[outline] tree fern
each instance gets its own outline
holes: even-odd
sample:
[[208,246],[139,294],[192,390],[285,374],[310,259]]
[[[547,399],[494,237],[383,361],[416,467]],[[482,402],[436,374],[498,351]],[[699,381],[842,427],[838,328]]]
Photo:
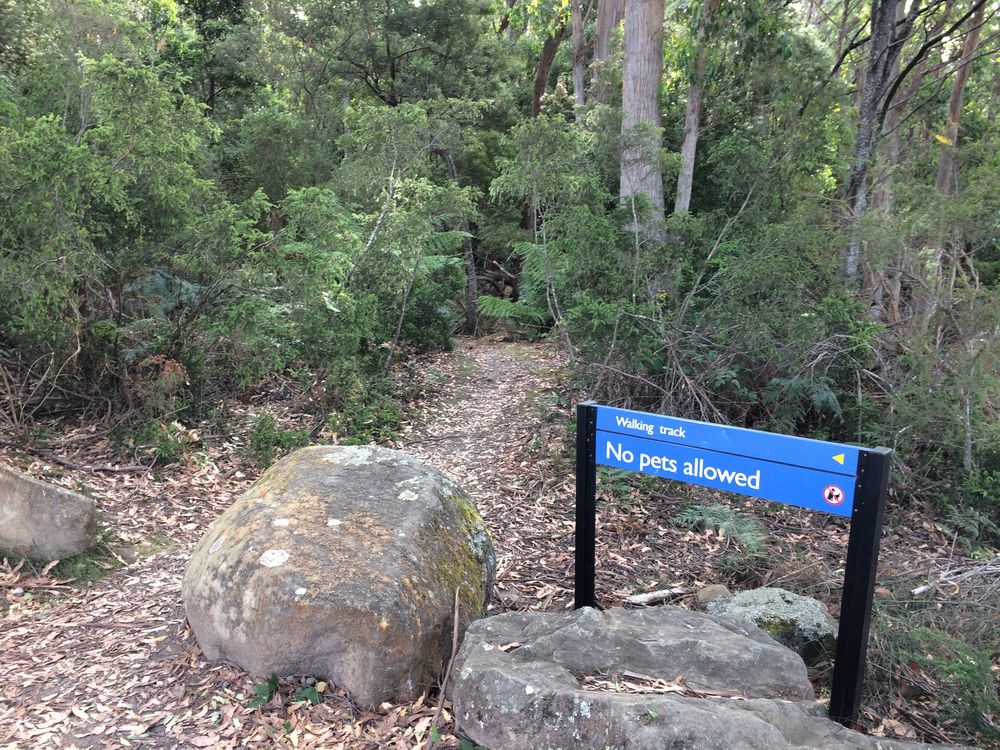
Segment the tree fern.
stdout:
[[791,378],[773,378],[763,390],[763,402],[773,407],[772,416],[776,427],[785,430],[793,430],[806,419],[811,410],[814,414],[841,419],[842,411],[840,403],[827,378],[816,379],[797,377]]
[[425,252],[435,255],[440,255],[458,250],[461,247],[464,240],[472,236],[467,232],[459,230],[450,230],[448,231],[438,231],[430,233],[423,238]]

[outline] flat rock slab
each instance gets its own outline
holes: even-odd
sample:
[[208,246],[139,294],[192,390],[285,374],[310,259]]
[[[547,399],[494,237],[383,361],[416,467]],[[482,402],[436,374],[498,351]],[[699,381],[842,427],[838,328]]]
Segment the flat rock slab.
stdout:
[[[458,728],[476,742],[493,750],[592,749],[619,748],[633,750],[769,750],[827,748],[890,750],[931,746],[888,741],[859,734],[825,718],[823,706],[816,702],[801,659],[751,624],[669,606],[642,610],[613,609],[602,612],[587,608],[568,613],[508,613],[476,622],[469,629],[455,664],[452,695]],[[628,693],[584,688],[619,681],[648,686],[648,693]]]
[[41,560],[57,560],[83,553],[96,542],[96,508],[91,499],[70,490],[35,479],[7,467],[0,466],[0,547],[32,559]]

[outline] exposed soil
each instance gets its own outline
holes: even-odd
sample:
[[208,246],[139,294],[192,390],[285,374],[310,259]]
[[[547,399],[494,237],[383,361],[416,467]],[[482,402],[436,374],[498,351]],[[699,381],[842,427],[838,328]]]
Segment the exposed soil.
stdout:
[[[179,586],[185,561],[205,529],[260,473],[245,457],[246,435],[213,435],[211,426],[199,425],[182,462],[154,469],[106,470],[138,462],[113,451],[107,438],[91,427],[66,428],[47,441],[45,452],[0,447],[0,459],[32,474],[91,494],[99,506],[104,540],[97,563],[111,569],[89,585],[57,578],[53,571],[4,559],[0,568],[0,748],[208,747],[381,748],[429,747],[432,721],[437,723],[435,747],[457,747],[447,703],[435,720],[438,698],[434,685],[419,702],[363,711],[331,686],[318,706],[294,697],[300,684],[285,679],[264,709],[249,708],[256,681],[234,666],[206,662],[185,622]],[[421,358],[399,377],[421,393],[395,444],[457,479],[473,495],[494,538],[498,554],[497,588],[491,612],[572,607],[574,484],[572,457],[566,443],[574,397],[560,356],[546,345],[459,340],[455,351]],[[679,527],[672,519],[687,500],[721,501],[709,493],[675,484],[647,485],[655,500],[638,502],[632,493],[633,479],[614,474],[603,476],[598,531],[598,600],[609,607],[638,592],[669,589],[668,602],[693,607],[694,592],[704,584],[778,585],[828,601],[835,616],[848,526],[832,517],[732,498],[725,500],[734,510],[761,519],[768,535],[768,562],[747,555],[737,542],[710,529]],[[935,526],[913,516],[888,523],[879,582],[975,570],[972,561],[961,559]],[[869,708],[864,718],[876,734],[916,735],[941,741],[950,737],[903,703],[884,716]],[[308,425],[310,417],[295,410],[298,401],[274,396],[230,407],[236,421],[266,409],[285,425]],[[895,596],[886,583],[879,596]]]

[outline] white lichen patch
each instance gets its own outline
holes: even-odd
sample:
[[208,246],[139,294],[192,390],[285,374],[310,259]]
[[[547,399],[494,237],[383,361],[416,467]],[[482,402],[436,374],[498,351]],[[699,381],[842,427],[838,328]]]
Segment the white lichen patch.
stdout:
[[221,547],[223,543],[225,538],[225,534],[222,534],[214,541],[209,550],[209,553],[212,554],[218,551]]
[[411,490],[405,490],[398,495],[398,499],[405,502],[413,502],[419,499],[419,495]]
[[360,446],[342,446],[335,452],[330,453],[324,456],[322,460],[328,463],[343,465],[362,465],[370,463],[373,452],[371,448]]
[[482,646],[483,650],[488,652],[494,650],[494,646],[488,643],[483,643]]
[[342,525],[343,521],[339,519],[333,518],[329,518],[327,521],[327,527],[337,527]]
[[268,549],[259,557],[259,562],[262,566],[270,568],[279,566],[287,562],[290,557],[290,553],[282,549]]
[[295,595],[298,597],[304,596],[307,592],[307,589],[303,587],[300,587],[295,590]]
[[589,718],[591,714],[590,707],[588,703],[584,701],[580,705],[580,714],[584,717]]
[[535,691],[534,687],[528,684],[525,688],[525,693],[528,695],[532,695]]
[[290,522],[289,518],[278,518],[273,521],[273,525],[276,527],[285,527],[289,526]]

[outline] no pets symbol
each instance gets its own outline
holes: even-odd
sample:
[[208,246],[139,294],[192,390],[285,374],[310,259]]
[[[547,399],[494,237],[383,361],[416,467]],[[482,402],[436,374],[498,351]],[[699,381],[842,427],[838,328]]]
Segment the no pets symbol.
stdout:
[[839,487],[835,485],[830,485],[824,488],[823,493],[824,500],[831,505],[839,505],[844,502],[845,495],[843,490]]

